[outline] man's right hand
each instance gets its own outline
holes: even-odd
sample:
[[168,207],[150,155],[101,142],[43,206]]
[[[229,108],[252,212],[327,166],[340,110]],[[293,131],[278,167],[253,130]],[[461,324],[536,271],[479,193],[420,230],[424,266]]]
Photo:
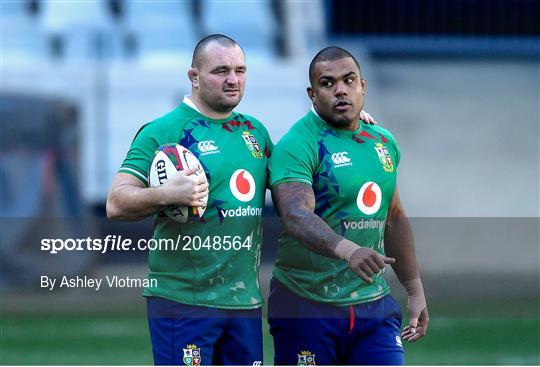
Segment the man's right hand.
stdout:
[[360,276],[360,278],[369,283],[374,282],[371,278],[372,275],[378,273],[383,269],[384,269],[386,264],[391,264],[395,262],[394,258],[384,256],[370,248],[359,247],[348,257],[348,262],[350,269]]
[[195,168],[173,173],[166,183],[159,187],[162,197],[162,201],[164,205],[174,205],[199,207],[203,204],[203,200],[208,194],[208,182],[204,176],[195,175],[197,169]]

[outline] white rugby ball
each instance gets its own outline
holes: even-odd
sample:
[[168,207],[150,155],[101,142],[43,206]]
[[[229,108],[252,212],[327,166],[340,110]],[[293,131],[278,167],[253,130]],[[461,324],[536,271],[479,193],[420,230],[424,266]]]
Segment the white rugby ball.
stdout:
[[[151,164],[149,172],[149,179],[150,187],[157,187],[163,185],[176,171],[183,171],[190,168],[198,168],[194,175],[206,177],[205,173],[199,161],[191,151],[179,144],[167,144],[159,147],[156,151],[156,154]],[[162,211],[168,216],[168,217],[180,223],[191,223],[201,218],[203,215],[207,206],[208,196],[202,199],[200,207],[192,207],[172,205]]]

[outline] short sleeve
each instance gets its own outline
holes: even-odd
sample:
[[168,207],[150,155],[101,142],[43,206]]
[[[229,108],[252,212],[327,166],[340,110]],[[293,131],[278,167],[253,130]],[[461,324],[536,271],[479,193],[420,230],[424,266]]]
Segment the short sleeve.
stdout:
[[316,166],[317,153],[312,145],[303,138],[297,139],[295,134],[289,131],[278,143],[275,147],[270,158],[269,167],[270,187],[286,182],[303,182],[312,186],[313,180],[313,176]]
[[266,128],[263,129],[264,133],[266,142],[266,145],[267,155],[270,157],[274,149],[274,145],[268,132],[266,129]]
[[152,129],[150,124],[146,124],[138,131],[124,160],[119,170],[121,172],[130,174],[136,177],[148,185],[148,172],[153,158],[155,154],[155,151],[158,147],[158,142],[152,134]]

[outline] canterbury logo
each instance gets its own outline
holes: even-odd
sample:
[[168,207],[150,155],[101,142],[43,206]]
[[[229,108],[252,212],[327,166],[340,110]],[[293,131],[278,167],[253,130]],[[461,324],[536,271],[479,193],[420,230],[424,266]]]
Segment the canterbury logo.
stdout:
[[200,141],[198,144],[198,148],[200,152],[207,152],[214,151],[218,149],[218,147],[214,145],[215,143],[216,142],[212,140],[208,140],[206,141]]
[[333,153],[331,157],[333,162],[337,165],[341,164],[348,163],[352,160],[351,159],[347,157],[348,152],[341,152],[339,153]]

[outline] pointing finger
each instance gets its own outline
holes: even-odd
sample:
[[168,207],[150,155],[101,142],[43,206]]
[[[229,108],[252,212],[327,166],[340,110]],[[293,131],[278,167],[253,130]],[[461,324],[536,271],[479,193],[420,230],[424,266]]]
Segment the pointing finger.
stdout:
[[[366,260],[367,264],[369,268],[373,273],[374,274],[379,273],[381,269],[377,263],[376,259],[378,258],[378,256],[374,258],[370,258]],[[383,267],[384,269],[384,266]]]
[[381,269],[385,268],[385,264],[384,257],[378,254],[376,255],[378,256],[373,257],[374,262],[375,262],[379,269]]

